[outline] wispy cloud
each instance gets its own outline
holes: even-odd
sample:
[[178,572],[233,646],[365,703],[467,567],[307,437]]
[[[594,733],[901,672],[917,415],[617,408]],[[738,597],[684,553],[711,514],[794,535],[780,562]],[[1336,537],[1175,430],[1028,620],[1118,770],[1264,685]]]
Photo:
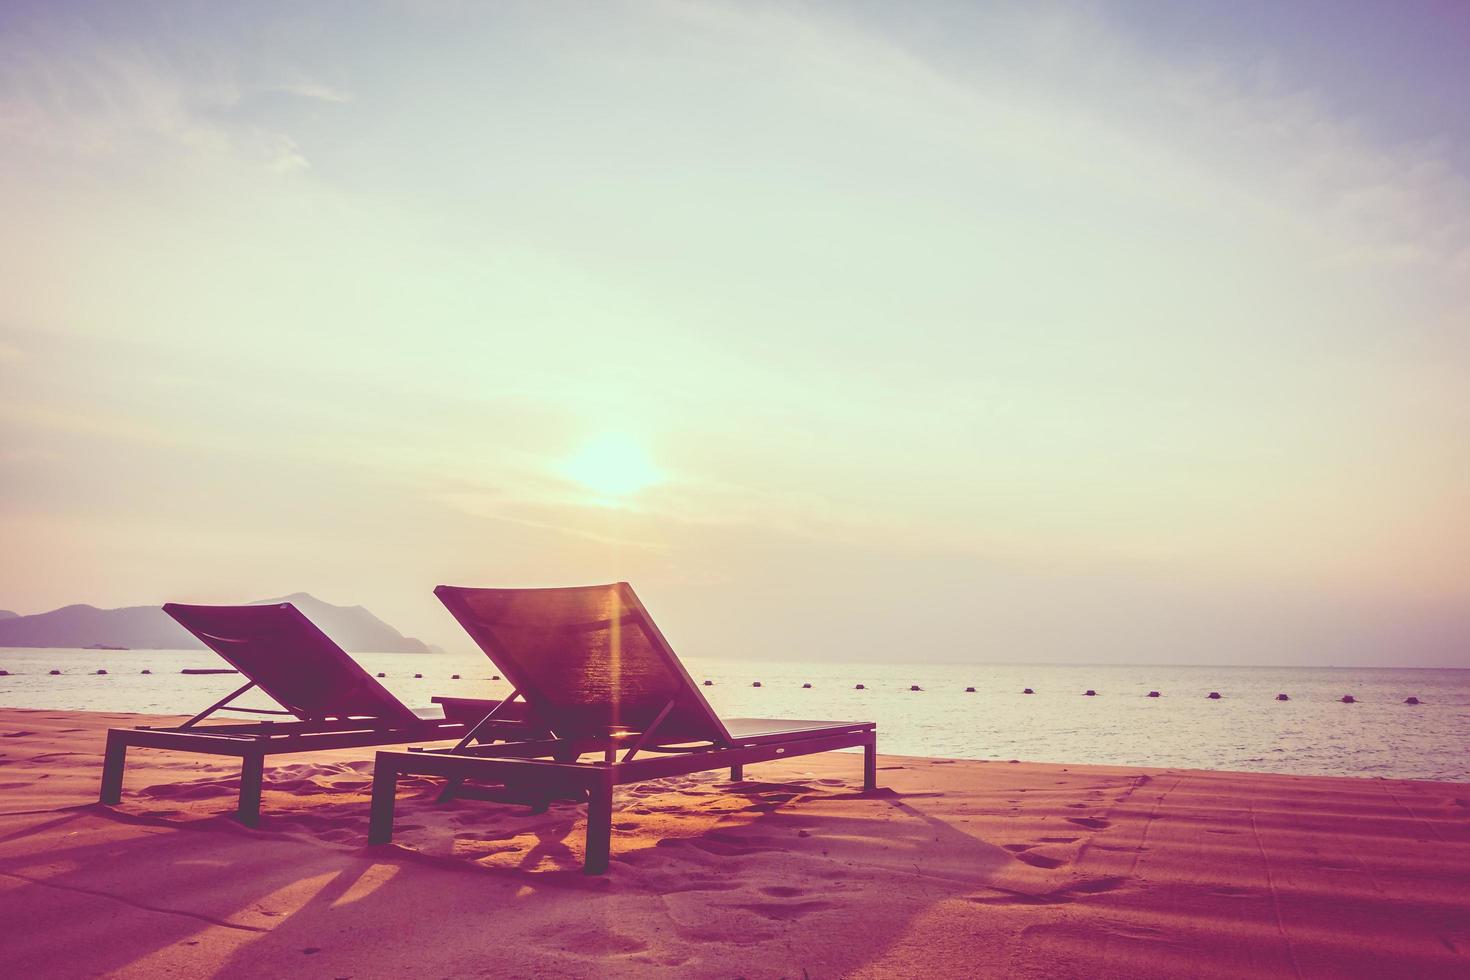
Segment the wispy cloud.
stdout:
[[787,72],[800,87],[843,93],[881,113],[886,105],[914,106],[934,123],[949,117],[955,141],[1025,142],[1035,152],[1055,151],[1058,164],[1069,158],[1080,168],[1133,157],[1143,164],[1141,180],[1154,168],[1195,177],[1225,194],[1255,200],[1333,241],[1328,261],[1386,266],[1421,265],[1444,273],[1462,273],[1470,259],[1470,179],[1456,169],[1442,142],[1393,142],[1334,110],[1306,81],[1264,56],[1246,53],[1185,58],[1169,51],[1146,49],[1085,6],[1062,8],[1002,4],[982,11],[944,5],[912,7],[900,17],[877,10],[860,17],[847,7],[810,7],[705,0],[664,6],[670,19],[758,46],[772,71]]
[[352,95],[320,82],[309,80],[301,80],[292,82],[276,84],[271,90],[311,100],[329,103],[347,103],[353,101]]
[[60,38],[45,30],[19,31],[0,40],[0,138],[52,151],[105,156],[134,151],[226,157],[281,174],[307,170],[309,162],[291,133],[255,116],[241,116],[230,111],[259,96],[273,92],[331,105],[351,101],[349,96],[328,85],[297,74],[282,82],[258,84],[244,82],[238,61],[206,48],[187,64],[158,45],[104,37],[76,24],[72,30]]

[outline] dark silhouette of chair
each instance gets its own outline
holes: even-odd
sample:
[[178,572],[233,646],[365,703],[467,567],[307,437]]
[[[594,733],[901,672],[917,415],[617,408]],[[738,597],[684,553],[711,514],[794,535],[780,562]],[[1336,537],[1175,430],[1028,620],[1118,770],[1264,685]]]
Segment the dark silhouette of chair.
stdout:
[[[375,763],[370,843],[386,843],[391,839],[397,780],[405,774],[439,775],[448,779],[446,797],[466,780],[503,787],[503,795],[543,809],[553,799],[585,800],[589,804],[585,868],[587,874],[605,873],[609,859],[613,787],[670,776],[730,767],[732,779],[741,779],[746,764],[857,746],[864,747],[864,791],[876,789],[876,727],[875,723],[718,718],[627,582],[580,588],[495,590],[440,586],[434,592],[515,688],[499,710],[509,710],[522,698],[530,726],[546,728],[550,737],[509,744],[470,746],[467,738],[450,750],[379,751]],[[584,753],[600,756],[594,762],[579,761]],[[499,713],[493,711],[481,724],[493,724]]]
[[[127,748],[136,746],[241,758],[238,818],[250,827],[258,824],[264,757],[271,755],[464,738],[475,723],[463,719],[477,704],[479,720],[501,706],[499,701],[463,701],[454,717],[421,718],[384,688],[291,603],[251,606],[205,606],[166,604],[163,610],[248,678],[249,682],[177,727],[116,728],[108,731],[100,797],[102,804],[120,803]],[[490,724],[477,726],[476,739],[537,737],[545,730],[525,725],[523,713],[507,712]],[[199,724],[219,710],[285,716],[293,720]],[[252,689],[258,689],[280,704],[280,709],[238,707],[231,703]]]

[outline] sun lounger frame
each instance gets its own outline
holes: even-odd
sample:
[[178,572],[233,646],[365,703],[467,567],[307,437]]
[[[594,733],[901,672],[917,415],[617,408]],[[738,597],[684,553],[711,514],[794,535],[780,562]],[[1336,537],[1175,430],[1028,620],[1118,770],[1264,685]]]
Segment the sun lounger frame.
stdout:
[[[501,700],[459,699],[458,718],[421,719],[373,679],[291,603],[281,603],[274,613],[299,632],[295,638],[310,643],[320,656],[317,666],[327,661],[349,682],[364,685],[382,708],[383,714],[335,714],[329,709],[308,709],[281,699],[287,695],[269,689],[254,678],[178,726],[114,728],[107,733],[99,801],[106,805],[120,804],[128,748],[139,747],[239,758],[242,762],[236,815],[242,824],[256,827],[259,822],[264,764],[266,756],[456,739],[460,748],[497,739],[520,740],[546,735],[545,729],[523,717],[516,719],[495,718],[504,708]],[[184,607],[168,604],[163,609],[246,675],[248,665],[231,656],[227,640],[206,634],[187,622],[189,610],[215,607]],[[231,721],[201,725],[209,716],[222,711],[282,715],[291,720]],[[282,706],[278,709],[233,706],[234,700],[257,688]],[[482,715],[474,725],[464,719],[477,705]]]
[[[420,720],[414,723],[386,723],[379,719],[347,719],[327,721],[253,722],[214,724],[194,727],[194,720],[175,727],[116,728],[108,730],[99,802],[109,805],[120,804],[127,751],[131,747],[158,749],[240,758],[241,770],[237,817],[246,826],[258,827],[265,757],[269,756],[340,749],[465,739],[475,726],[446,718]],[[482,725],[473,738],[487,742],[499,739],[517,741],[537,735],[541,730],[516,720]],[[487,699],[482,702],[487,716],[503,702]]]
[[[744,765],[860,746],[863,750],[863,792],[876,790],[876,723],[853,723],[806,731],[790,736],[759,736],[730,745],[689,745],[637,744],[646,733],[576,739],[548,739],[469,747],[454,752],[433,750],[378,751],[375,762],[369,844],[386,844],[392,839],[398,779],[405,775],[429,775],[447,778],[452,786],[470,780],[504,786],[511,795],[539,810],[557,798],[588,802],[584,870],[589,875],[606,873],[610,859],[612,799],[616,786],[729,767],[731,780],[742,780]],[[577,761],[582,754],[602,754],[601,761]],[[638,751],[658,754],[657,758],[631,758]]]
[[[457,794],[466,780],[503,786],[509,795],[540,809],[556,798],[588,802],[584,871],[592,875],[606,872],[610,855],[612,796],[616,786],[729,767],[732,780],[740,780],[747,764],[855,747],[864,748],[864,792],[876,789],[876,723],[834,722],[734,734],[714,711],[628,582],[605,586],[538,590],[476,590],[439,586],[434,592],[527,702],[534,718],[547,725],[554,737],[501,745],[471,746],[464,740],[452,750],[379,751],[376,756],[369,841],[380,845],[391,840],[398,778],[404,775],[439,775],[448,781],[441,799]],[[555,703],[554,690],[496,636],[496,626],[478,614],[472,598],[489,594],[506,599],[538,594],[603,594],[616,599],[610,619],[548,627],[570,636],[611,623],[637,627],[648,641],[648,652],[676,682],[666,703],[645,702],[646,720],[637,727],[588,731]],[[583,763],[580,755],[601,754],[599,761]],[[659,758],[636,758],[640,752],[656,754]]]

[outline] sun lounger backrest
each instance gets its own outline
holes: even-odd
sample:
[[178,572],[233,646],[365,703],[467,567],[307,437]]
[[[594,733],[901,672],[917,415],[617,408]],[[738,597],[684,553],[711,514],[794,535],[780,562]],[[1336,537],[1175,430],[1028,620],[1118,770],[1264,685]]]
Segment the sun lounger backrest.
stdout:
[[366,718],[402,723],[416,721],[415,714],[381,685],[291,603],[244,606],[201,606],[169,603],[163,607],[167,613],[289,711],[303,720]]
[[561,738],[596,736],[619,730],[646,731],[669,703],[674,705],[654,732],[659,742],[696,741],[729,742],[726,731],[627,582],[601,586],[543,589],[481,589],[440,586],[434,592],[531,706],[539,719]]

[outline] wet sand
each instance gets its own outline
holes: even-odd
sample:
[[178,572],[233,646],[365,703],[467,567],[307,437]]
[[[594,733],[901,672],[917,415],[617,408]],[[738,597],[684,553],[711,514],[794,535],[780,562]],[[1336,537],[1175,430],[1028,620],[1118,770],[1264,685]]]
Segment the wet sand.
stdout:
[[881,757],[878,793],[861,795],[861,755],[837,753],[749,767],[741,784],[714,772],[621,789],[615,803],[612,871],[599,879],[581,875],[582,807],[555,804],[548,813],[467,799],[438,805],[433,780],[403,779],[394,845],[365,847],[372,751],[360,750],[268,759],[262,825],[251,831],[231,819],[237,777],[228,760],[133,749],[120,807],[95,805],[105,727],[172,721],[148,716],[2,709],[0,723],[0,960],[10,976],[553,976],[872,977],[895,976],[1124,977],[1463,977],[1470,973],[1470,784]]

